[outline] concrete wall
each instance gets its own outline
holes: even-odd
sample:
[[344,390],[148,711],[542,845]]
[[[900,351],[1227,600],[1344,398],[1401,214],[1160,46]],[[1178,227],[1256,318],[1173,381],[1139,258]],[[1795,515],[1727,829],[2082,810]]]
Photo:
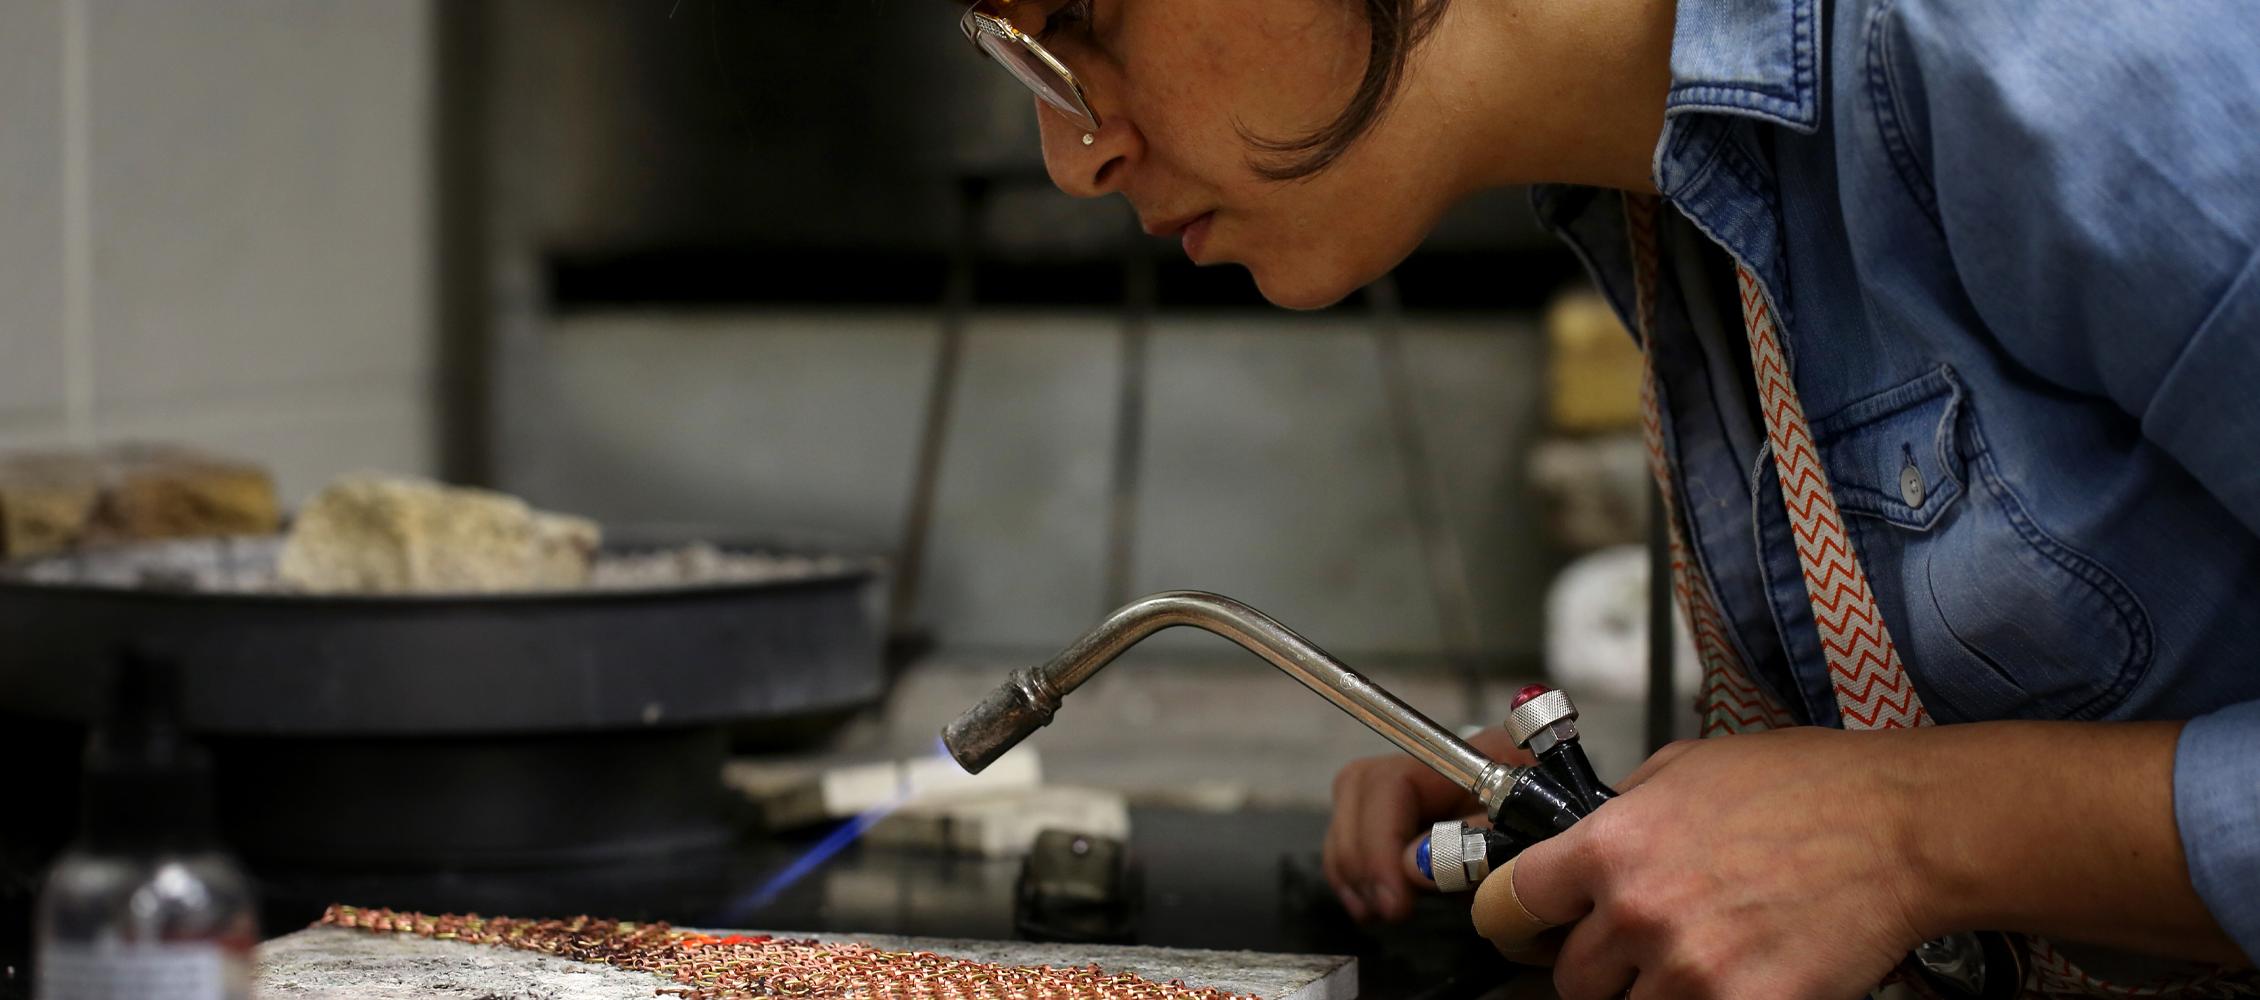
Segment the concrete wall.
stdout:
[[432,257],[431,5],[418,0],[11,0],[0,4],[0,447],[152,437],[203,444],[270,463],[293,499],[339,470],[367,466],[424,472],[433,464],[435,359]]
[[[498,448],[500,484],[540,502],[621,523],[685,522],[759,534],[788,530],[891,552],[901,539],[940,322],[932,311],[616,312],[556,318],[512,357],[502,405],[511,429]],[[1130,589],[1211,588],[1246,600],[1344,653],[1434,658],[1447,651],[1371,326],[1358,316],[1236,312],[1160,316],[1152,327]],[[1019,310],[978,313],[969,325],[955,409],[949,424],[916,618],[947,646],[1030,649],[1060,645],[1107,610],[1107,542],[1123,352],[1121,318],[1101,312]],[[1531,324],[1505,316],[1410,319],[1403,338],[1420,431],[1467,575],[1482,655],[1527,663],[1537,655],[1541,589],[1553,560],[1522,482],[1528,447],[1538,421],[1542,342]],[[1177,651],[1222,647],[1220,641],[1191,635],[1154,640]]]

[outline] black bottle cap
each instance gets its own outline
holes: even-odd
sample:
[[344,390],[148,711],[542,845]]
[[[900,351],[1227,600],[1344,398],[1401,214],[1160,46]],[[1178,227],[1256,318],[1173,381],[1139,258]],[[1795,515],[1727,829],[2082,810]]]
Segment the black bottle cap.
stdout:
[[209,756],[190,740],[180,724],[180,672],[176,662],[143,649],[127,649],[116,658],[111,674],[106,714],[92,728],[85,757],[84,840],[95,850],[193,849],[210,846],[214,832]]

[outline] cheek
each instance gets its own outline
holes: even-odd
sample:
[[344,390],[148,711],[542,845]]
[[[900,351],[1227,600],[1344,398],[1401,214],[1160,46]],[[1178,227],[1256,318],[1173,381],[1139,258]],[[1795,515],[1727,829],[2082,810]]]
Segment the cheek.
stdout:
[[1356,5],[1338,0],[1150,0],[1122,4],[1122,20],[1109,39],[1130,111],[1155,153],[1218,186],[1246,192],[1270,184],[1253,171],[1249,138],[1292,139],[1330,120],[1351,97],[1363,65],[1363,22],[1350,15]]
[[1179,169],[1190,168],[1214,182],[1228,179],[1224,167],[1238,165],[1244,146],[1233,125],[1233,100],[1223,70],[1211,63],[1210,55],[1199,46],[1177,45],[1149,53],[1147,49],[1135,49],[1121,67],[1120,80],[1128,114],[1144,140],[1148,157]]
[[1212,247],[1218,256],[1247,265],[1270,300],[1292,307],[1322,306],[1349,294],[1404,259],[1439,212],[1422,197],[1423,178],[1404,176],[1407,158],[1376,147],[1381,135],[1370,135],[1331,169],[1307,180],[1278,183],[1257,174],[1250,138],[1292,140],[1331,120],[1348,102],[1363,71],[1366,33],[1355,3],[1337,0],[1142,0],[1123,4],[1120,26],[1107,41],[1119,60],[1109,66],[1125,110],[1145,140],[1145,160],[1136,172],[1134,188],[1174,210],[1195,202],[1222,207]]

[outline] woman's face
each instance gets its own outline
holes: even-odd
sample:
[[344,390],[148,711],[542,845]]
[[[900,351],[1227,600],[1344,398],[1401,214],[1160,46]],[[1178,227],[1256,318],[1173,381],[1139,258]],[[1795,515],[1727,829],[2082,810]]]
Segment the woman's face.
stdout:
[[1044,42],[1080,79],[1103,126],[1086,147],[1083,129],[1039,102],[1044,159],[1052,179],[1064,192],[1085,198],[1120,193],[1132,203],[1148,233],[1179,239],[1196,264],[1237,263],[1246,266],[1269,301],[1295,309],[1330,305],[1393,267],[1414,249],[1450,205],[1475,188],[1436,141],[1439,102],[1415,71],[1382,119],[1327,169],[1303,180],[1274,181],[1257,172],[1264,156],[1248,138],[1295,139],[1332,120],[1351,98],[1365,68],[1369,31],[1356,0],[1022,0],[1011,8],[1013,21],[1027,31],[1042,27]]

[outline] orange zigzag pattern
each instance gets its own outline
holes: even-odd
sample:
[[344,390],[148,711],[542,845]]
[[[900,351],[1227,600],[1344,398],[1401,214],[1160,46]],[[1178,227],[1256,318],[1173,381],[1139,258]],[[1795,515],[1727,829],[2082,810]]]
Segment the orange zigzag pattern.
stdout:
[[1926,724],[1928,716],[1903,669],[1863,571],[1853,553],[1778,340],[1774,312],[1755,273],[1738,264],[1737,275],[1755,373],[1786,511],[1790,520],[1822,648],[1845,725],[1852,728],[1901,728]]
[[2085,972],[2043,938],[2026,938],[2029,963],[2022,992],[2028,998],[2084,997],[2156,997],[2180,1000],[2231,1000],[2235,998],[2260,996],[2260,986],[2255,986],[2252,975],[2225,969],[2218,969],[2184,978],[2133,985],[2112,984]]

